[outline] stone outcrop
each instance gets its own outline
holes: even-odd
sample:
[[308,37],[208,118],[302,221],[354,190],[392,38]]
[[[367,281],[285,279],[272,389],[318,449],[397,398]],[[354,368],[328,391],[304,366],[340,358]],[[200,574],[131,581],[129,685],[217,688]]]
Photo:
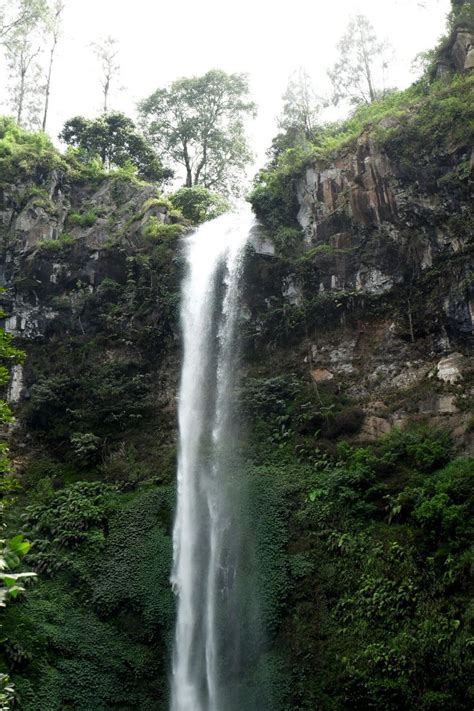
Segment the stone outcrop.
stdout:
[[[451,261],[450,268],[457,271],[447,281],[442,309],[456,328],[472,334],[474,321],[474,290],[468,276],[474,267],[472,252],[472,231],[469,227],[470,197],[469,190],[451,189],[449,182],[459,162],[469,165],[470,147],[459,147],[448,156],[432,157],[433,165],[428,169],[421,160],[408,168],[395,157],[391,158],[375,143],[370,127],[354,143],[341,151],[330,167],[315,162],[306,168],[297,186],[299,206],[298,220],[304,231],[306,249],[312,256],[312,262],[317,268],[320,293],[326,291],[364,293],[371,295],[382,295],[403,286],[408,292],[423,273],[429,273],[435,263]],[[459,225],[463,219],[466,226],[463,230]]]
[[[3,190],[0,203],[0,236],[2,240],[2,257],[0,271],[0,285],[7,289],[2,302],[7,315],[2,324],[6,331],[16,337],[31,339],[41,338],[53,327],[57,319],[71,318],[77,320],[85,296],[93,294],[105,278],[124,284],[126,280],[127,256],[135,253],[144,227],[151,218],[163,223],[169,222],[167,204],[160,200],[155,187],[124,178],[113,177],[104,179],[99,183],[76,184],[58,171],[53,171],[43,182],[40,189],[33,185],[15,185]],[[83,215],[91,210],[91,218],[82,225],[70,220],[70,215]]]
[[468,27],[458,27],[455,31],[451,51],[451,55],[456,71],[463,72],[469,71],[474,68],[474,34]]

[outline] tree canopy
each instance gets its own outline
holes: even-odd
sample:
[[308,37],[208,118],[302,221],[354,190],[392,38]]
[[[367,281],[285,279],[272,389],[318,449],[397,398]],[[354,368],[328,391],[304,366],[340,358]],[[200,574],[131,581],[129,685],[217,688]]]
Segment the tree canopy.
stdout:
[[96,158],[100,159],[106,168],[121,167],[131,163],[136,169],[138,176],[146,180],[161,182],[171,177],[173,172],[168,169],[164,168],[159,158],[142,134],[137,129],[133,121],[122,113],[116,112],[103,115],[96,119],[91,120],[80,116],[75,117],[67,121],[58,137],[69,145],[79,149],[79,157],[86,161]]
[[213,70],[200,77],[184,78],[173,82],[170,86],[158,89],[138,106],[147,135],[159,152],[169,157],[173,163],[185,168],[185,187],[199,185],[222,192],[235,192],[238,180],[251,157],[244,129],[244,119],[255,114],[255,105],[248,97],[248,80],[244,74],[229,74],[219,70]]

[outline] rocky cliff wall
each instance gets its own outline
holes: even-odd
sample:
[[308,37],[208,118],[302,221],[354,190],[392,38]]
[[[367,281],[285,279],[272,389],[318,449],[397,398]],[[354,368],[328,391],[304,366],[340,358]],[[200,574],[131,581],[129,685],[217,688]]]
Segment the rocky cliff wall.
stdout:
[[[472,342],[474,323],[472,172],[474,164],[472,133],[464,119],[448,116],[448,107],[457,96],[471,97],[472,76],[455,89],[441,89],[439,103],[427,103],[367,125],[357,137],[340,148],[332,158],[312,159],[292,178],[298,206],[297,219],[303,231],[302,241],[294,243],[293,252],[274,252],[273,257],[256,245],[260,267],[252,270],[252,280],[261,285],[251,287],[248,308],[256,324],[252,339],[275,349],[288,339],[317,382],[330,384],[359,404],[366,414],[359,437],[372,439],[396,426],[405,426],[410,420],[431,421],[453,429],[462,448],[473,448],[472,421],[473,373]],[[446,363],[456,363],[456,375],[446,376]],[[285,332],[278,336],[277,320],[286,319]],[[272,228],[264,227],[267,242],[271,242]]]

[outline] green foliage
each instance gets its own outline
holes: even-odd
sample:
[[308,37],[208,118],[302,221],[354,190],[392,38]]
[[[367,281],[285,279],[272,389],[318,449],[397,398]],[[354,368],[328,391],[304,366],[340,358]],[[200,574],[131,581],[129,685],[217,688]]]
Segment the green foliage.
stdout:
[[69,249],[75,243],[75,239],[68,233],[63,233],[56,239],[48,239],[42,240],[37,243],[37,249],[42,252],[48,253],[53,252],[57,252],[61,253]]
[[447,85],[442,82],[433,85],[429,94],[417,106],[415,111],[409,111],[403,119],[399,128],[388,128],[379,133],[379,141],[390,156],[396,157],[408,176],[414,175],[417,165],[412,159],[414,154],[428,156],[433,152],[444,153],[451,146],[465,146],[474,138],[474,124],[472,118],[472,91],[474,78],[472,74],[466,76],[462,75],[455,78]]
[[0,184],[9,185],[23,181],[34,181],[40,184],[54,169],[65,167],[64,161],[47,136],[42,133],[30,133],[19,128],[11,118],[0,117]]
[[257,216],[270,233],[277,230],[280,226],[298,228],[296,217],[299,209],[296,188],[300,172],[308,156],[307,148],[293,148],[288,150],[279,158],[276,166],[260,171],[255,181],[255,186],[249,197],[252,206]]
[[182,225],[176,224],[167,224],[163,223],[155,216],[151,216],[143,228],[142,231],[143,236],[152,242],[156,242],[169,240],[173,240],[179,237],[183,234],[183,229]]
[[161,182],[170,178],[172,173],[163,167],[159,159],[145,139],[137,130],[133,121],[121,113],[107,113],[96,119],[91,120],[78,116],[67,121],[60,135],[61,139],[70,146],[75,146],[78,150],[76,156],[78,160],[88,164],[92,161],[99,159],[105,168],[116,167],[124,169],[127,176],[131,171],[147,181]]
[[452,10],[449,17],[449,25],[451,29],[455,29],[457,27],[467,27],[473,29],[474,27],[474,4],[473,0],[451,0]]
[[43,431],[50,441],[69,442],[71,434],[80,432],[82,428],[98,437],[116,436],[125,430],[138,426],[149,410],[150,405],[147,399],[147,379],[141,372],[136,362],[127,360],[116,363],[104,363],[96,366],[92,372],[84,364],[73,374],[63,373],[41,378],[31,387],[31,399],[25,411],[28,423],[34,430]]
[[247,115],[254,113],[255,107],[248,99],[248,82],[246,76],[239,74],[228,74],[219,70],[211,70],[201,77],[183,78],[174,82],[168,87],[158,89],[140,104],[139,109],[150,140],[160,152],[170,157],[173,162],[185,170],[185,187],[200,185],[224,193],[238,190],[238,183],[244,169],[251,157],[244,134],[244,120]]
[[228,201],[220,195],[212,192],[202,185],[191,187],[184,187],[175,192],[171,197],[172,204],[181,211],[182,215],[194,225],[198,225],[204,222],[215,218],[224,213],[230,209],[230,205]]
[[[172,492],[164,488],[144,488],[132,494],[120,494],[114,486],[91,482],[78,482],[58,492],[51,491],[49,499],[34,505],[28,510],[24,526],[35,535],[36,564],[55,571],[50,581],[43,572],[41,582],[30,593],[21,608],[12,607],[6,611],[6,628],[10,639],[6,656],[15,669],[15,684],[22,708],[28,711],[39,711],[46,708],[57,711],[72,707],[82,711],[114,707],[126,709],[138,708],[147,710],[168,708],[167,676],[174,611],[174,598],[168,582],[172,551],[169,533],[172,514]],[[27,633],[22,635],[17,631],[18,617]]]
[[[278,709],[375,709],[386,707],[390,709],[467,708],[472,701],[467,680],[471,666],[469,655],[472,633],[468,601],[472,576],[473,512],[473,457],[450,461],[453,446],[445,432],[429,429],[412,429],[390,433],[369,448],[340,445],[337,458],[321,456],[311,464],[306,458],[297,465],[288,448],[271,460],[266,450],[258,450],[267,463],[253,470],[252,500],[258,509],[256,538],[263,543],[259,594],[272,631],[272,648],[277,656],[277,669],[289,679],[272,706]],[[264,390],[251,385],[256,394],[253,427],[273,410],[283,411],[282,399],[291,383],[274,382]],[[265,492],[265,509],[257,491]]]
[[97,213],[93,208],[89,208],[89,209],[82,213],[77,212],[73,211],[67,215],[67,221],[70,226],[89,227],[95,224],[97,217]]

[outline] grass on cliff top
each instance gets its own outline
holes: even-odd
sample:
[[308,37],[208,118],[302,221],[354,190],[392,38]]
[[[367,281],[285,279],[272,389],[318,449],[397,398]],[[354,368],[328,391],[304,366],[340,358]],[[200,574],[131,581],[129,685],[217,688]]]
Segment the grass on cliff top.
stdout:
[[407,153],[411,161],[421,154],[451,150],[462,144],[468,145],[474,136],[473,86],[474,76],[472,72],[466,75],[457,75],[450,80],[443,79],[430,84],[421,80],[404,91],[393,92],[382,100],[358,107],[346,121],[321,126],[315,142],[290,148],[274,158],[267,167],[258,173],[250,200],[262,224],[274,234],[282,226],[297,227],[296,216],[298,209],[295,184],[306,167],[317,162],[320,168],[331,163],[344,151],[352,147],[364,132],[370,133],[370,137],[381,148],[390,153],[393,147],[396,156]]
[[404,91],[395,91],[379,101],[359,106],[349,118],[341,123],[331,124],[323,128],[316,144],[313,148],[311,157],[317,159],[329,159],[342,149],[352,143],[366,130],[373,129],[376,141],[383,144],[386,135],[400,129],[403,124],[413,118],[420,124],[420,128],[427,127],[427,139],[432,125],[447,129],[452,123],[462,121],[466,133],[473,133],[473,125],[472,94],[474,82],[473,73],[466,75],[458,75],[448,83],[443,79],[428,85],[421,80]]

